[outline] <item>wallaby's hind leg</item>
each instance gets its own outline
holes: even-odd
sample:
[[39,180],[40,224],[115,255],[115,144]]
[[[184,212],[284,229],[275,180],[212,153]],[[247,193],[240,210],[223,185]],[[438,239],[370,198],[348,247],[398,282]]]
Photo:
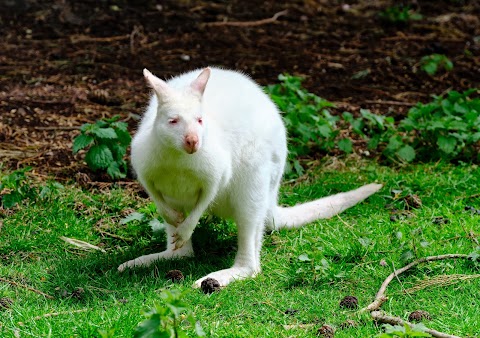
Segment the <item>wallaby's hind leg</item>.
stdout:
[[185,257],[189,257],[193,256],[193,249],[191,239],[185,242],[185,244],[180,248],[175,250],[174,239],[174,234],[176,228],[166,223],[167,243],[167,249],[163,252],[146,255],[138,257],[132,260],[126,262],[122,264],[118,267],[118,271],[123,271],[128,268],[145,267],[150,265],[156,261],[164,259],[173,259]]
[[221,286],[225,286],[236,280],[253,277],[261,271],[260,262],[260,254],[264,225],[263,226],[264,217],[254,217],[249,220],[236,220],[238,229],[238,249],[233,266],[230,268],[211,273],[195,282],[195,287],[200,287],[203,280],[207,278],[213,278],[217,280]]
[[268,175],[265,175],[263,171],[257,171],[256,175],[247,182],[240,182],[239,187],[232,189],[236,192],[232,197],[232,207],[234,211],[233,217],[238,229],[238,249],[233,266],[230,268],[214,272],[196,281],[194,286],[199,287],[204,279],[209,278],[213,278],[217,280],[221,286],[225,286],[236,280],[253,277],[261,271],[260,262],[260,254],[269,200],[269,183]]

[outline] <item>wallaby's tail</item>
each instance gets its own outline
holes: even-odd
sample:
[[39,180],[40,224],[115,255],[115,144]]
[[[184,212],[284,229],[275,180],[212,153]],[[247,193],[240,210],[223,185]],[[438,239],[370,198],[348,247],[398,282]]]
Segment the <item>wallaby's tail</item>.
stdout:
[[274,215],[274,220],[273,225],[275,229],[286,228],[295,228],[319,219],[329,218],[353,206],[362,201],[379,190],[383,186],[380,184],[368,184],[357,189],[346,192],[340,193],[302,204],[299,204],[292,207],[283,207],[277,206]]

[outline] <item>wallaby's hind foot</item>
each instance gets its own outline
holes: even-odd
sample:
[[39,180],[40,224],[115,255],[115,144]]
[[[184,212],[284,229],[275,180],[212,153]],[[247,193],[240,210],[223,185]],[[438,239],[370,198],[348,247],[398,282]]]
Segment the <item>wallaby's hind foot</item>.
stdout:
[[194,283],[193,287],[200,288],[203,281],[208,278],[212,278],[218,281],[221,287],[224,287],[234,281],[254,277],[260,272],[246,267],[234,267],[226,269],[217,271],[209,274],[198,280]]

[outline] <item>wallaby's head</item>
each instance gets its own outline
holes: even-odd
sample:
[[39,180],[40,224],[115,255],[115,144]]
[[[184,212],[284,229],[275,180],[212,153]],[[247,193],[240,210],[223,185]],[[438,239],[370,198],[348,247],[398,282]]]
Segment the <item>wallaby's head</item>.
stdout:
[[210,74],[210,68],[205,68],[194,80],[183,88],[174,88],[164,81],[155,76],[148,70],[144,68],[144,75],[146,79],[155,92],[158,102],[157,115],[155,121],[155,131],[164,145],[192,154],[198,151],[202,147],[205,131],[206,123],[202,108],[202,99]]

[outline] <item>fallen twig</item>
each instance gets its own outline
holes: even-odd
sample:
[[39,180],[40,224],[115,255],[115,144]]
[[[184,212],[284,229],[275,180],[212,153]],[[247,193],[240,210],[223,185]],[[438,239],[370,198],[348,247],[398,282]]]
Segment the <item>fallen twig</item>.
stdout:
[[100,251],[104,253],[106,252],[105,250],[99,247],[83,241],[77,239],[69,238],[62,236],[59,238],[68,243],[84,250],[89,250],[91,249]]
[[83,42],[105,42],[109,43],[115,41],[119,41],[126,40],[130,39],[130,34],[129,34],[124,35],[107,37],[95,37],[84,35],[74,35],[70,36],[70,42],[74,44],[76,43]]
[[417,104],[415,103],[406,102],[396,101],[392,101],[374,100],[365,100],[365,103],[374,104],[390,105],[405,106],[414,106]]
[[133,240],[132,238],[128,238],[117,235],[100,229],[100,228],[96,227],[98,228],[93,229],[102,235],[110,237],[121,240],[127,242],[132,242]]
[[288,11],[287,10],[283,10],[274,14],[273,17],[259,20],[255,21],[245,21],[247,22],[239,21],[229,21],[211,22],[205,23],[202,25],[207,26],[235,26],[240,27],[257,26],[275,22],[281,16],[286,15]]
[[0,277],[0,281],[3,282],[4,282],[16,287],[20,287],[36,293],[41,295],[49,299],[54,299],[54,297],[45,293],[41,291],[25,285]]
[[[430,256],[418,259],[399,269],[395,270],[385,279],[375,297],[374,301],[366,307],[358,311],[361,313],[368,311],[370,312],[373,319],[379,322],[398,325],[402,325],[405,323],[408,325],[413,326],[414,325],[397,317],[389,316],[385,315],[379,310],[382,304],[388,299],[386,295],[386,290],[390,282],[400,274],[421,263],[440,260],[461,258],[464,259],[468,259],[468,255],[464,254],[444,254],[446,255]],[[427,328],[426,332],[430,333],[433,337],[444,338],[460,338],[458,337]]]

